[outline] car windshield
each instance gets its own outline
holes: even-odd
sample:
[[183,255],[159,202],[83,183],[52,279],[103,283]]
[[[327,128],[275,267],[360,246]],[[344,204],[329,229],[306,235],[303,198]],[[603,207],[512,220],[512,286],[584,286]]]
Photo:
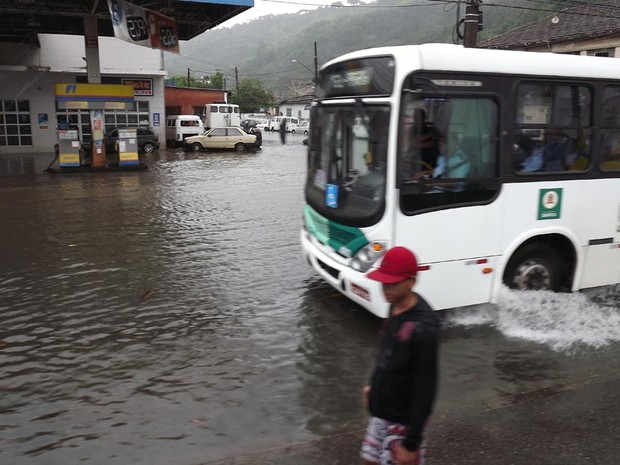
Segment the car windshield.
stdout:
[[311,206],[328,218],[341,223],[353,226],[367,226],[375,223],[380,218],[384,205],[389,109],[387,105],[364,105],[360,104],[345,106],[346,105],[333,106],[319,105],[312,110],[312,127],[308,160],[308,169],[306,187],[306,199]]

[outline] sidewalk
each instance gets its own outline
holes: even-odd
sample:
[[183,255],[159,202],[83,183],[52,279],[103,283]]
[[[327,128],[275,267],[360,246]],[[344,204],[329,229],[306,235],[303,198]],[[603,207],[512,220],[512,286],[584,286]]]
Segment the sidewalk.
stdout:
[[[556,389],[524,393],[517,399],[509,399],[502,405],[488,407],[466,406],[454,415],[446,412],[436,414],[429,432],[429,444],[427,465],[607,465],[617,465],[620,460],[620,393],[618,372],[602,379],[596,377],[573,385],[561,386]],[[342,465],[359,464],[358,449],[365,430],[361,429],[308,442],[200,464],[205,465]]]

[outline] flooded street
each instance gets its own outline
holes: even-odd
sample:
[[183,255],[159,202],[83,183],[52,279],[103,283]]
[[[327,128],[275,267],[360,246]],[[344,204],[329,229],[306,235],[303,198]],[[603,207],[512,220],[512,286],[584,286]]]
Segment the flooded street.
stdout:
[[[52,159],[0,159],[0,452],[0,463],[15,465],[106,464],[193,465],[363,428],[366,418],[359,393],[370,371],[380,321],[324,285],[302,259],[299,243],[306,152],[299,134],[282,147],[276,134],[265,134],[263,149],[257,152],[187,153],[171,150],[146,155],[149,171],[50,175],[40,173]],[[462,408],[494,409],[536,392],[561,391],[603,375],[620,377],[620,285],[574,294],[504,293],[499,305],[445,312],[441,354],[441,388],[436,416],[454,415]]]

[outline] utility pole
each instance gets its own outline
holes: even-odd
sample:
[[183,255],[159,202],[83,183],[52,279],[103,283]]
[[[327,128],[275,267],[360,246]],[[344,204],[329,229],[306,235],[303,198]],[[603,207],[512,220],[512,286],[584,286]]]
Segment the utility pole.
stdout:
[[187,87],[190,87],[190,78],[191,80],[190,73],[190,68],[188,68],[187,71]]
[[241,112],[241,98],[240,94],[239,85],[238,70],[236,66],[235,68],[235,77],[236,83],[237,99],[239,104],[240,110]]
[[477,36],[478,32],[481,28],[480,17],[480,5],[483,0],[466,0],[464,24],[464,47],[476,48],[477,44]]
[[457,46],[459,43],[460,35],[459,28],[460,24],[461,4],[461,0],[457,0],[456,13],[456,18],[455,29],[456,33],[454,34],[456,37],[456,42]]
[[315,89],[315,93],[318,86],[318,58],[317,47],[317,43],[315,40],[314,45],[314,75],[315,73],[314,79]]

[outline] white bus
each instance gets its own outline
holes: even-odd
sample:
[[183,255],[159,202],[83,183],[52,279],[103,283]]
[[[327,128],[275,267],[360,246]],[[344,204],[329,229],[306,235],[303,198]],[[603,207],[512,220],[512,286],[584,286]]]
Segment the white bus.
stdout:
[[302,247],[307,260],[326,282],[376,315],[386,317],[388,309],[379,283],[367,279],[364,273],[377,266],[386,249],[398,244],[414,249],[421,264],[417,288],[437,310],[496,301],[501,285],[519,289],[570,291],[620,282],[620,59],[464,48],[452,45],[430,44],[371,49],[348,54],[322,66],[318,99],[312,105]]
[[205,104],[204,123],[204,128],[209,129],[215,127],[240,127],[241,121],[239,105],[224,103]]

